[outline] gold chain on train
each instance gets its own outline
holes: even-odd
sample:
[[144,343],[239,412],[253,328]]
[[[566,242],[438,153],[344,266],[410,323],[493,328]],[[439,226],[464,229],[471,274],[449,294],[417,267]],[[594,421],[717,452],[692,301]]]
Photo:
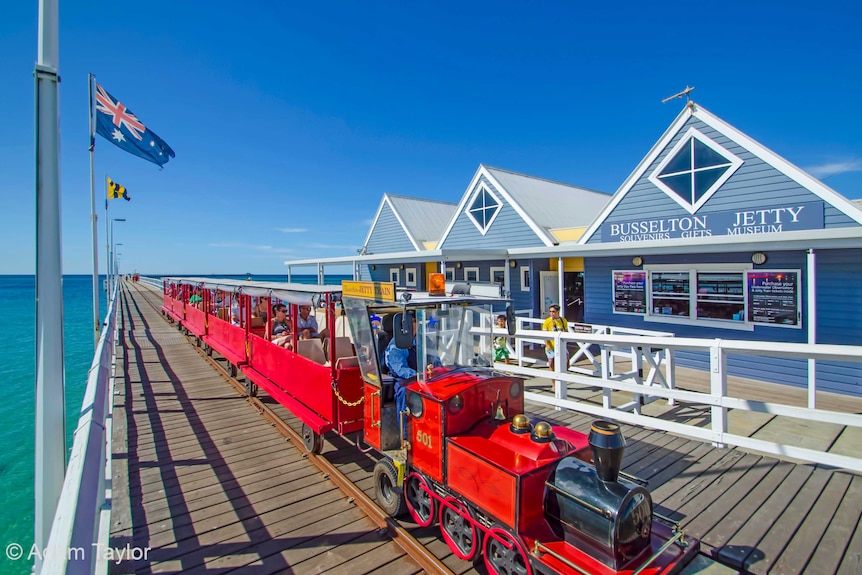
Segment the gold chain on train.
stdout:
[[356,406],[360,404],[364,401],[364,395],[354,402],[350,402],[344,399],[339,392],[334,381],[333,384],[333,390],[338,400],[346,406],[348,407],[352,407]]

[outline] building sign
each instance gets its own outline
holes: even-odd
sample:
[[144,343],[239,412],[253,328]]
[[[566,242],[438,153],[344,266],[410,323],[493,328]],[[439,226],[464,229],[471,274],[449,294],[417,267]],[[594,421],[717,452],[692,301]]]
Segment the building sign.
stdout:
[[354,297],[371,299],[379,301],[391,302],[395,301],[395,283],[379,282],[353,281],[344,280],[342,283],[342,295],[348,297]]
[[646,314],[646,271],[635,271],[613,271],[613,297],[614,313]]
[[824,225],[824,201],[776,205],[778,206],[746,210],[732,210],[710,213],[605,223],[601,226],[602,242],[624,242],[735,235],[746,235],[816,229],[822,229]]
[[751,271],[747,272],[748,300],[747,305],[748,322],[778,326],[801,328],[799,271]]

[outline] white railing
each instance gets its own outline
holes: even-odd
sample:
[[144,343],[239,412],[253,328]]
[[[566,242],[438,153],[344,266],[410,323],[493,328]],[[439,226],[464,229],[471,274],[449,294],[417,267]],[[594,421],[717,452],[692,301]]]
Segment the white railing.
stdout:
[[[649,427],[711,442],[720,446],[733,445],[862,472],[862,448],[859,456],[854,457],[772,442],[728,433],[728,409],[753,411],[817,422],[862,428],[862,415],[735,397],[728,395],[727,356],[733,354],[862,363],[862,346],[853,346],[688,338],[648,335],[641,332],[622,334],[617,329],[609,330],[614,333],[574,333],[519,329],[514,337],[519,365],[496,363],[495,368],[527,377],[549,378],[559,382],[555,396],[531,392],[524,394],[529,400],[637,425]],[[673,353],[679,350],[692,350],[709,353],[710,393],[676,389],[673,383]],[[641,414],[640,406],[657,398],[709,407],[710,425],[704,428]],[[526,343],[542,343],[553,339],[559,355],[553,372],[524,365]],[[596,375],[572,371],[566,358],[567,343],[577,343],[579,351],[588,346],[601,351],[590,354],[600,367]],[[566,398],[569,385],[603,388],[603,405]],[[612,372],[613,354],[621,351],[633,357],[633,366],[650,367],[619,374]],[[611,405],[611,391],[628,392],[635,396],[631,402],[617,406]],[[518,320],[524,324],[531,324],[537,321]]]
[[108,573],[107,551],[109,543],[111,500],[111,444],[113,395],[116,360],[115,346],[118,338],[117,303],[118,284],[115,284],[101,337],[98,343],[88,376],[88,382],[77,427],[74,433],[73,445],[40,574],[44,575]]
[[146,276],[139,276],[138,283],[146,285],[155,289],[160,292],[163,292],[163,281],[159,278],[150,277]]

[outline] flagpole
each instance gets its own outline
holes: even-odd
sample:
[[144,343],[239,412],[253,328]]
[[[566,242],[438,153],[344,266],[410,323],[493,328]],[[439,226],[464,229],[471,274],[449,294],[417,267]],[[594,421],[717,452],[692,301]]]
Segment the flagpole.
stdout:
[[98,268],[97,223],[95,192],[94,157],[95,137],[93,106],[93,90],[94,74],[88,74],[90,143],[89,148],[91,205],[92,244],[93,254],[93,287],[92,291],[93,305],[94,335],[94,348],[98,345],[101,324],[99,304],[99,279]]
[[[36,219],[36,315],[35,352],[36,362],[35,407],[34,547],[39,550],[46,549],[65,474],[65,421],[63,315],[60,182],[59,177],[60,148],[59,137],[59,49],[58,0],[40,0],[38,19],[38,59],[35,67]],[[33,570],[38,574],[42,565],[42,553],[36,553]]]

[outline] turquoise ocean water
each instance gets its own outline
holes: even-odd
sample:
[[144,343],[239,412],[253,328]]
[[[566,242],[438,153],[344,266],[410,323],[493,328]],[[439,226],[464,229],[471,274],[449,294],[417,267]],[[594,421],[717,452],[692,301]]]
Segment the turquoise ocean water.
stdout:
[[[24,559],[13,562],[6,558],[5,548],[15,542],[29,550],[33,541],[34,495],[35,393],[35,276],[0,275],[0,300],[6,304],[6,314],[0,326],[0,380],[5,391],[0,399],[0,543],[4,551],[0,551],[0,575],[30,574],[31,563]],[[92,275],[66,275],[63,279],[66,428],[67,457],[72,445],[72,434],[77,422],[86,385],[87,374],[94,355],[94,344],[92,332]],[[285,281],[285,275],[272,276],[254,275],[253,280],[270,281]],[[294,276],[291,280],[300,283],[316,283],[315,276]],[[102,317],[106,313],[105,294],[100,289],[100,309]],[[326,278],[327,283],[337,283],[350,277],[333,275]],[[246,279],[244,274],[235,276],[218,276]]]

